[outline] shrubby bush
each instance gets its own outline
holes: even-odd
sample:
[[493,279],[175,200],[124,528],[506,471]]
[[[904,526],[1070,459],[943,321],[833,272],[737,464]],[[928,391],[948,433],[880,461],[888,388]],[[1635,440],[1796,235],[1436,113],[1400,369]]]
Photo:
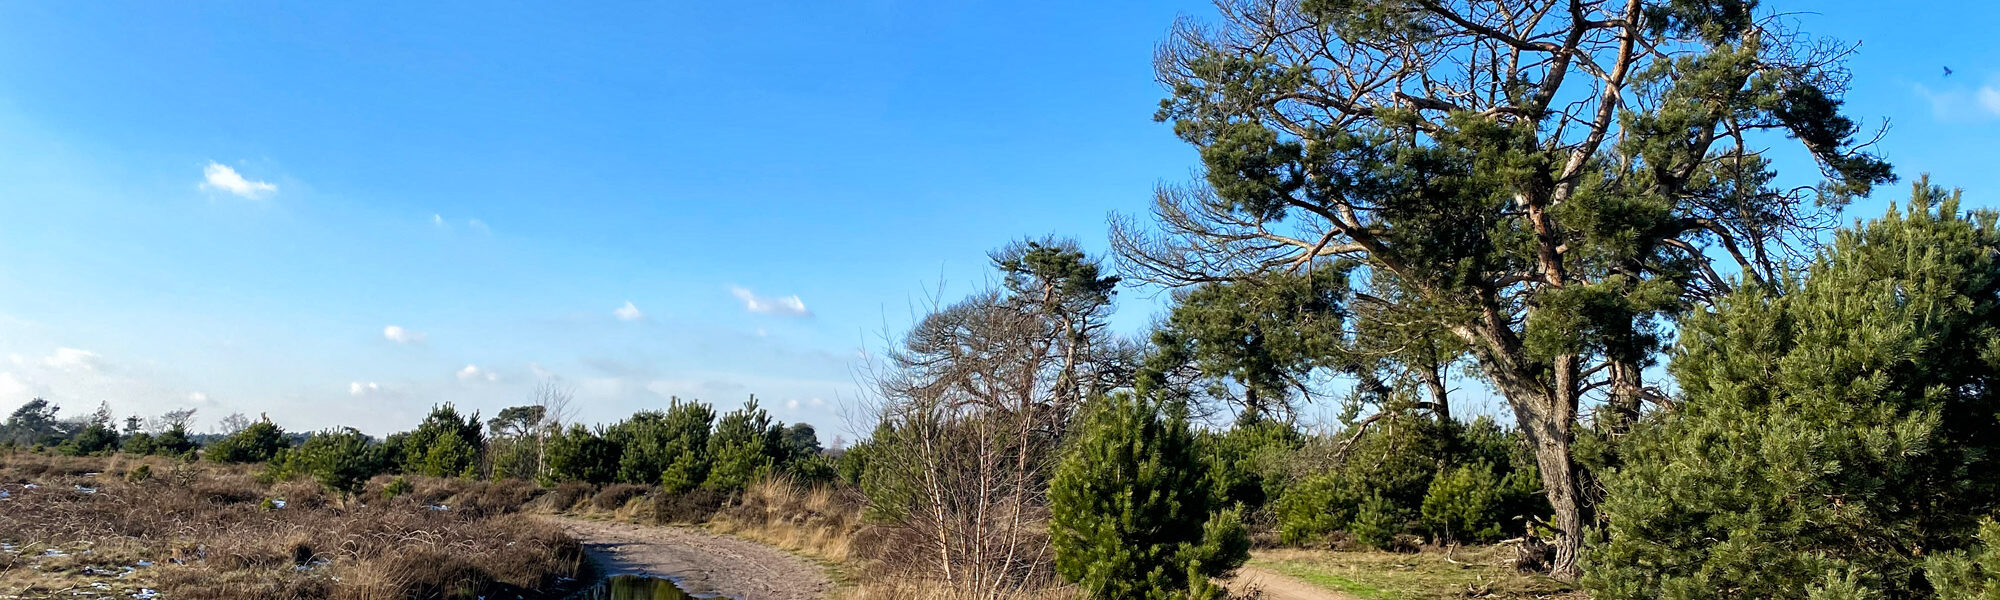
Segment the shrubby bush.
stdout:
[[841,480],[837,465],[836,460],[824,454],[812,454],[794,460],[787,466],[786,471],[793,479],[802,484],[821,484],[837,482]]
[[1282,495],[1290,482],[1289,473],[1293,456],[1304,443],[1306,438],[1289,424],[1249,411],[1233,427],[1222,431],[1205,431],[1198,434],[1198,441],[1209,469],[1211,483],[1227,504],[1241,506],[1245,511],[1254,512],[1264,509],[1268,503]]
[[604,484],[612,482],[616,479],[620,457],[620,451],[616,443],[591,431],[582,425],[571,425],[568,429],[550,437],[545,448],[546,479],[544,483],[577,482]]
[[183,425],[175,424],[156,435],[144,431],[128,434],[119,445],[119,450],[124,453],[141,456],[152,455],[178,457],[195,450],[197,446],[189,437]]
[[1249,543],[1239,514],[1213,486],[1210,468],[1204,461],[1183,411],[1176,406],[1165,408],[1126,392],[1096,401],[1078,438],[1067,449],[1050,487],[1051,543],[1055,551],[1057,573],[1095,598],[1220,599],[1227,595],[1209,579],[1228,574],[1247,560]]
[[1408,530],[1413,511],[1408,506],[1393,502],[1378,492],[1369,495],[1355,506],[1353,519],[1348,523],[1347,530],[1358,544],[1381,549],[1393,549],[1396,545],[1396,536]]
[[423,475],[434,477],[455,477],[472,478],[476,477],[479,464],[480,448],[470,444],[461,437],[445,436],[437,439],[429,445],[417,467],[416,472]]
[[284,431],[267,419],[263,419],[210,445],[203,455],[212,462],[236,464],[268,462],[289,445]]
[[382,489],[382,494],[384,499],[392,499],[398,496],[407,495],[414,491],[414,485],[404,476],[398,475],[386,483]]
[[1433,479],[1420,509],[1423,527],[1436,538],[1445,541],[1472,542],[1489,541],[1501,538],[1502,485],[1499,477],[1494,474],[1492,466],[1483,462],[1450,468]]
[[869,467],[870,459],[874,451],[872,440],[865,440],[854,444],[842,450],[834,461],[834,467],[839,480],[848,485],[859,487],[862,483],[864,475]]
[[349,494],[358,493],[369,479],[385,469],[383,449],[370,437],[352,428],[337,428],[323,431],[312,436],[298,446],[282,452],[273,465],[281,479],[309,477],[331,491]]
[[107,424],[102,422],[91,422],[57,447],[59,453],[74,456],[91,456],[107,454],[118,449],[119,434]]
[[541,447],[537,439],[525,437],[510,437],[504,438],[488,437],[486,454],[492,480],[519,479],[534,480],[538,475],[537,471],[542,458],[538,453]]
[[709,461],[706,447],[715,416],[711,406],[698,402],[684,402],[676,398],[671,401],[667,411],[642,411],[608,428],[604,435],[618,447],[620,454],[618,461],[617,480],[624,483],[654,485],[664,485],[674,491],[685,491],[701,484],[707,478]]
[[142,456],[154,454],[154,437],[148,432],[138,432],[130,435],[120,444],[120,450],[125,453]]
[[153,437],[151,454],[165,456],[183,456],[195,451],[200,446],[190,436],[184,425],[176,423],[170,426],[164,431]]
[[1281,499],[1276,514],[1282,539],[1287,543],[1302,544],[1316,542],[1334,531],[1347,530],[1351,533],[1364,502],[1376,504],[1368,527],[1394,529],[1383,536],[1355,537],[1364,543],[1380,540],[1386,546],[1389,536],[1405,531],[1402,523],[1412,521],[1429,490],[1431,480],[1446,463],[1453,445],[1454,426],[1412,412],[1396,411],[1384,415],[1359,437],[1330,442],[1349,445],[1341,461],[1326,472],[1307,477],[1294,492]]
[[435,406],[420,425],[398,441],[402,447],[401,459],[404,470],[432,477],[474,477],[478,475],[484,444],[483,427],[477,413],[463,417],[451,403]]
[[1319,440],[1318,444],[1350,444],[1336,465],[1302,478],[1271,503],[1280,542],[1306,546],[1323,542],[1331,532],[1346,531],[1357,543],[1378,548],[1396,547],[1399,534],[1422,534],[1436,542],[1482,542],[1495,540],[1550,512],[1540,488],[1539,474],[1517,435],[1482,417],[1471,423],[1441,422],[1425,413],[1390,410],[1356,438],[1346,433]]
[[677,494],[703,489],[728,495],[741,492],[748,483],[762,477],[785,474],[809,481],[831,481],[837,466],[821,454],[816,434],[810,425],[798,424],[788,428],[772,419],[752,398],[745,406],[717,420],[710,405],[674,399],[666,411],[643,411],[596,433],[578,424],[549,436],[544,453],[543,483],[582,482],[601,484],[616,482],[638,485],[659,485],[665,492]]
[[770,474],[779,466],[778,460],[786,457],[782,425],[774,423],[753,397],[745,406],[726,415],[716,423],[714,434],[709,440],[709,454],[713,460],[712,470],[703,488],[725,493],[741,492],[751,481]]

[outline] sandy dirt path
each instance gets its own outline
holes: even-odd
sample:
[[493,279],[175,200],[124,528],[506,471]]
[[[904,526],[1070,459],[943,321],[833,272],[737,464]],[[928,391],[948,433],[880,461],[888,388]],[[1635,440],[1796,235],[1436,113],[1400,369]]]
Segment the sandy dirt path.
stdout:
[[1254,565],[1245,565],[1238,570],[1237,575],[1223,584],[1234,593],[1243,593],[1251,589],[1260,590],[1262,600],[1361,600],[1357,596],[1316,586],[1302,580]]
[[657,526],[545,516],[564,527],[579,540],[606,575],[631,574],[674,578],[685,591],[696,594],[718,594],[744,600],[821,600],[834,586],[823,568],[807,560],[770,546],[692,528]]

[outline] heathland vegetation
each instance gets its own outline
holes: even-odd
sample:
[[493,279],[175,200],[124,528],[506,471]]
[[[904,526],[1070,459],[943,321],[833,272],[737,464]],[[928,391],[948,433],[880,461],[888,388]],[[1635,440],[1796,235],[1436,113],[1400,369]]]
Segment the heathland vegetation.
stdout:
[[[42,399],[21,406],[0,429],[0,541],[24,548],[174,562],[145,577],[171,591],[223,580],[237,597],[455,597],[554,594],[583,574],[575,542],[521,512],[572,513],[713,527],[836,563],[855,597],[1206,599],[1244,594],[1227,580],[1244,565],[1374,597],[1535,597],[1889,600],[2000,598],[2000,216],[1924,179],[1876,219],[1841,226],[1843,207],[1897,180],[1842,105],[1849,46],[1803,34],[1753,1],[1225,0],[1217,23],[1181,22],[1156,56],[1168,96],[1156,115],[1200,153],[1199,180],[1160,189],[1150,216],[1115,216],[1106,256],[1065,238],[1023,239],[992,252],[993,285],[957,299],[938,299],[867,359],[863,413],[873,433],[848,447],[824,447],[812,425],[778,423],[754,399],[728,411],[681,399],[600,427],[574,422],[570,393],[554,383],[490,418],[442,404],[412,430],[378,439],[345,427],[302,434],[236,416],[219,436],[191,435],[189,411],[116,423],[107,408],[71,421]],[[1137,337],[1109,328],[1120,289],[1164,292],[1171,308]],[[22,552],[9,551],[0,582],[103,566],[81,557],[24,570]],[[1503,405],[1476,417],[1467,399],[1484,391]]]

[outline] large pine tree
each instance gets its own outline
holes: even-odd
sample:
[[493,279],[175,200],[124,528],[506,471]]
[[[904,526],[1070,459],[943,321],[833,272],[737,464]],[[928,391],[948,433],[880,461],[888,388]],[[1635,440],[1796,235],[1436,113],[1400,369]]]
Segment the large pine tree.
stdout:
[[[1587,474],[1575,460],[1579,417],[1590,402],[1605,402],[1613,432],[1660,395],[1642,378],[1661,347],[1665,320],[1731,287],[1709,264],[1722,255],[1742,271],[1769,276],[1783,269],[1792,249],[1832,223],[1829,210],[1893,177],[1887,164],[1868,153],[1858,125],[1841,114],[1844,46],[1799,34],[1749,0],[1218,0],[1219,24],[1183,23],[1157,55],[1159,78],[1172,90],[1159,115],[1200,152],[1207,176],[1199,185],[1162,191],[1155,210],[1156,230],[1121,221],[1112,234],[1129,276],[1177,288],[1355,262],[1354,282],[1369,282],[1350,314],[1457,337],[1439,349],[1464,352],[1507,400],[1535,454],[1554,515],[1557,577],[1576,576],[1575,554],[1592,513]],[[1777,182],[1768,167],[1781,137],[1826,175],[1818,186]]]

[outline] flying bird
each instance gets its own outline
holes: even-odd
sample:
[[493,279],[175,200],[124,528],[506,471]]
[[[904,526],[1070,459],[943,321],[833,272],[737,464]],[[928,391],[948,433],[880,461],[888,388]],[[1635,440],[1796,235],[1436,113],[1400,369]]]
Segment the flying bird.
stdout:
[[1950,67],[1946,66],[1947,67],[1943,67],[1943,76],[1948,77],[1952,75],[1954,71]]

